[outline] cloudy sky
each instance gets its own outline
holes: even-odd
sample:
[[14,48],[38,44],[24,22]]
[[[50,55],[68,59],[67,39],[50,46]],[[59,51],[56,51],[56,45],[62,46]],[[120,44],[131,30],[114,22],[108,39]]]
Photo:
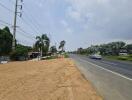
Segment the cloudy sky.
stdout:
[[[18,18],[17,22],[17,26],[19,26],[17,30],[17,38],[18,42],[23,43],[21,44],[31,45],[33,44],[35,40],[35,36],[39,35],[43,33],[47,33],[51,40],[53,46],[56,42],[58,45],[60,40],[66,40],[67,44],[66,46],[67,50],[74,50],[79,47],[87,47],[93,44],[108,43],[106,42],[117,41],[122,40],[129,43],[132,43],[132,0],[24,0],[23,4],[23,8],[22,12],[23,14],[22,18]],[[0,5],[0,20],[4,21],[10,24],[13,24],[13,16],[14,6],[15,0],[0,0],[0,3],[6,6],[8,9],[5,8]],[[1,22],[0,21],[0,26],[1,28],[5,26],[5,24]],[[12,28],[10,25],[10,29],[12,30]],[[20,1],[19,4],[21,4]]]

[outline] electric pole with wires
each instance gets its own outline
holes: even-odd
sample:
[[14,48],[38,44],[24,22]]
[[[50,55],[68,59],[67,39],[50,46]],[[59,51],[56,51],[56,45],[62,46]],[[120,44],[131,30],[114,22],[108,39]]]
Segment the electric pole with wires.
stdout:
[[[22,5],[20,4],[19,6],[18,2],[19,4],[19,0],[16,0],[15,5],[15,11],[14,20],[13,33],[13,37],[12,46],[12,50],[15,50],[16,44],[16,33],[17,23],[17,19],[18,13],[21,18],[22,16],[22,12],[20,11],[18,11],[18,6],[21,11],[22,9]],[[21,4],[23,1],[24,0],[20,0]]]

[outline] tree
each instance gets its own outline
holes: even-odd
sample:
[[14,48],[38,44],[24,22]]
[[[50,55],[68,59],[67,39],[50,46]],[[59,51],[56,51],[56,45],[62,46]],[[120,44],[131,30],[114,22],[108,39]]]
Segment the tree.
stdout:
[[13,37],[8,27],[5,27],[5,28],[1,30],[0,28],[0,55],[9,55],[10,51],[11,53],[12,47],[12,43]]
[[64,47],[66,43],[64,40],[60,42],[59,50],[60,49],[61,49],[61,53],[62,52],[66,51],[64,49]]
[[25,60],[28,58],[28,52],[32,50],[32,48],[28,46],[20,45],[22,44],[17,44],[15,50],[11,52],[10,56],[12,60],[20,60],[22,57],[24,61]]
[[53,55],[55,52],[56,54],[57,50],[56,46],[51,46],[50,51]]
[[37,41],[36,40],[35,46],[37,49],[37,50],[41,52],[41,56],[44,55],[44,57],[47,53],[49,49],[50,44],[50,40],[46,34],[41,35],[43,36],[38,36],[36,37]]
[[129,54],[132,54],[132,44],[128,44],[127,46],[126,44],[126,49]]
[[117,41],[119,42],[113,42],[106,44],[100,45],[100,46],[99,50],[102,55],[119,55],[121,48],[122,50],[125,46],[127,44],[121,41]]
[[91,54],[100,53],[102,55],[119,55],[120,51],[126,48],[127,48],[128,53],[129,52],[132,52],[132,50],[131,45],[125,46],[127,44],[125,42],[119,41],[117,42],[113,42],[106,44],[97,45],[93,45],[87,48],[88,49],[79,48],[77,52],[77,53],[84,54]]
[[112,42],[107,45],[110,45],[110,47],[112,50],[113,55],[119,55],[120,51],[125,45],[127,43],[125,43],[121,41],[117,42]]

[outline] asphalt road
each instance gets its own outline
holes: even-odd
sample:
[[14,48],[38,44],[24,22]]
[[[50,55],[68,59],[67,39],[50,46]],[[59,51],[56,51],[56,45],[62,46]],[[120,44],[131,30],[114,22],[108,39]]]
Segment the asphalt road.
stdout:
[[105,100],[132,100],[132,63],[119,61],[110,60],[106,59],[98,60],[89,59],[87,56],[75,55],[71,54],[70,57],[75,61],[78,68],[85,77],[92,82],[94,86],[100,94],[104,99]]

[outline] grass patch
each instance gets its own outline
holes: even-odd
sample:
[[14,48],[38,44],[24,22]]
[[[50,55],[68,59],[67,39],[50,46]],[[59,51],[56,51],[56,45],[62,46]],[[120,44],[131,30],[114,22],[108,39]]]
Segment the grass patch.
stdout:
[[66,52],[64,55],[64,58],[69,58],[69,56]]
[[[44,57],[40,60],[46,60],[55,59],[59,58],[59,55],[54,55],[56,56],[50,56]],[[62,58],[69,58],[69,57],[68,53],[64,53],[60,55],[64,57]]]
[[128,61],[132,61],[132,55],[122,56],[124,55],[120,56],[105,56],[105,58],[118,60]]
[[48,56],[45,58],[40,59],[42,60],[46,60],[55,59],[59,57],[57,56]]
[[124,56],[118,56],[117,59],[120,60],[128,60],[128,57]]

